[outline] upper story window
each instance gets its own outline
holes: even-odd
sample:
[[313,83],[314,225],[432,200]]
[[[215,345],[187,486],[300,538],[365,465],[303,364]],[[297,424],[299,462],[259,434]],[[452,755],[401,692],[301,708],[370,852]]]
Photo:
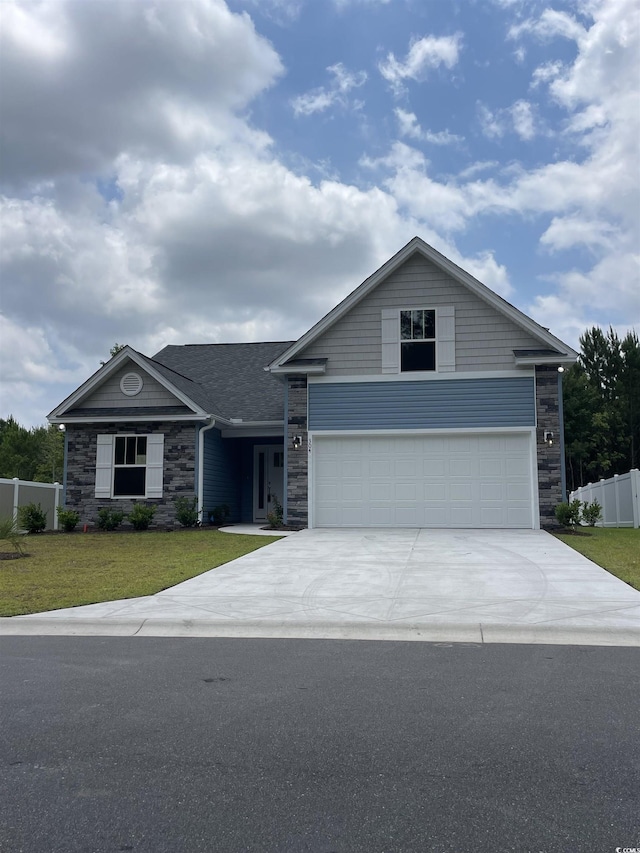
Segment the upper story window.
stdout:
[[436,313],[434,309],[400,310],[400,359],[402,372],[419,371],[436,371]]
[[146,492],[147,438],[147,436],[116,436],[114,446],[114,465],[113,496],[144,497]]

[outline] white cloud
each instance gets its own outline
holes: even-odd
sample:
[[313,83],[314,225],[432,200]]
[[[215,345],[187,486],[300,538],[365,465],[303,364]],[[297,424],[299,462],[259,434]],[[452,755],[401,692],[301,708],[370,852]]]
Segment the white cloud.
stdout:
[[[283,71],[281,60],[267,40],[258,35],[248,15],[233,15],[221,0],[190,0],[184,3],[157,3],[110,0],[107,15],[104,4],[61,1],[7,6],[18,11],[1,15],[0,40],[4,82],[2,95],[3,147],[0,178],[14,186],[22,182],[81,172],[86,174],[105,173],[123,148],[135,149],[141,156],[187,161],[202,146],[215,146],[232,136],[251,132],[237,117],[257,94],[274,83]],[[48,33],[56,48],[36,51],[23,33]]]
[[435,132],[422,129],[415,114],[404,110],[400,108],[396,108],[394,112],[398,121],[400,135],[436,145],[449,145],[458,143],[463,141],[463,137],[449,132],[448,130]]
[[535,135],[535,131],[534,118],[531,104],[524,100],[520,100],[511,105],[510,112],[513,123],[514,130],[521,139],[528,141],[532,139]]
[[577,214],[573,216],[554,217],[546,231],[541,235],[540,244],[552,251],[559,251],[581,245],[593,251],[598,251],[602,249],[611,251],[618,246],[616,237],[620,235],[619,229],[613,224],[604,220],[592,219],[586,219]]
[[438,37],[429,35],[412,41],[404,61],[398,60],[391,51],[387,56],[386,61],[379,63],[379,70],[383,77],[390,83],[393,90],[398,94],[404,90],[404,80],[424,81],[430,71],[443,66],[449,69],[453,68],[458,62],[462,36],[461,32],[451,36]]
[[350,104],[346,96],[354,89],[359,88],[364,85],[367,79],[366,71],[349,72],[342,63],[337,63],[327,68],[328,72],[333,76],[333,80],[328,87],[318,87],[293,99],[291,103],[295,114],[307,116],[317,112],[323,112],[333,105],[338,104],[345,108]]
[[479,103],[476,108],[481,130],[484,136],[490,139],[499,139],[509,132],[513,132],[524,141],[529,141],[536,136],[536,127],[532,105],[527,101],[520,99],[509,107],[492,111],[485,104]]
[[532,34],[543,39],[549,39],[555,37],[562,37],[577,41],[585,34],[585,29],[574,17],[564,12],[551,9],[545,9],[538,19],[530,18],[510,28],[508,38],[517,39],[526,34]]

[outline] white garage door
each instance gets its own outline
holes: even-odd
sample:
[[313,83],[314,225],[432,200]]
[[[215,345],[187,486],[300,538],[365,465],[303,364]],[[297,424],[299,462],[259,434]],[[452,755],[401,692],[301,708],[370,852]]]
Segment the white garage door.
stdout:
[[313,524],[317,527],[372,527],[533,528],[531,433],[418,435],[410,436],[313,436]]

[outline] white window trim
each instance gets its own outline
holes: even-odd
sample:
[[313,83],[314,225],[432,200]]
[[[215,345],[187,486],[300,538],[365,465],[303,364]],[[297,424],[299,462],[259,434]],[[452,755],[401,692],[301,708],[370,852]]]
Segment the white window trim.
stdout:
[[[455,373],[455,306],[435,306],[422,303],[418,305],[404,305],[398,308],[382,309],[382,358],[381,373],[410,378],[416,378],[442,373]],[[420,371],[401,371],[401,328],[400,317],[401,311],[416,311],[419,310],[435,311],[435,339],[430,338],[429,341],[435,341],[435,369]]]
[[[112,434],[98,434],[97,439],[95,487],[95,498],[118,500],[140,500],[163,497],[164,443],[164,433],[114,433]],[[120,437],[143,437],[147,439],[147,450],[145,468],[145,495],[114,495],[115,461],[115,440]],[[144,467],[142,466],[120,466],[116,467]]]

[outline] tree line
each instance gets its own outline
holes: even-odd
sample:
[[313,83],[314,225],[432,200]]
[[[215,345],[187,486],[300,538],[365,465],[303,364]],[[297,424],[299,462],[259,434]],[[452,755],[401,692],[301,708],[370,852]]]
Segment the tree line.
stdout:
[[55,425],[37,427],[29,429],[21,425],[10,415],[6,420],[0,418],[0,478],[18,478],[24,480],[39,482],[62,482],[64,458],[64,433]]
[[563,374],[563,390],[567,484],[568,490],[640,467],[640,344],[636,331],[630,331],[622,340],[611,327],[606,333],[596,326],[581,335],[579,360]]

